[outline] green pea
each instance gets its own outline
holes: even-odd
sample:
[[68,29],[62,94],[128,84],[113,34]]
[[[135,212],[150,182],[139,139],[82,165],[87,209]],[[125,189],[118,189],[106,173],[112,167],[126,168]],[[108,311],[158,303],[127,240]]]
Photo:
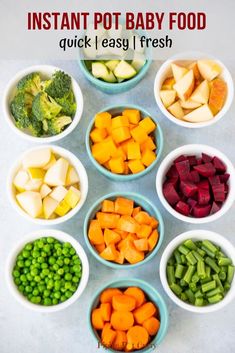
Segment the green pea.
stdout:
[[59,275],[63,275],[64,273],[64,269],[63,268],[59,268],[57,272]]
[[69,258],[65,258],[64,261],[65,266],[66,265],[70,264],[70,259]]
[[75,275],[72,279],[72,280],[74,283],[78,283],[79,282],[79,278],[76,276]]
[[40,282],[41,281],[41,277],[38,275],[34,277],[35,282]]
[[26,282],[27,280],[27,278],[25,274],[23,274],[20,276],[20,280],[23,282]]
[[49,260],[48,261],[50,265],[54,265],[56,262],[56,261],[55,257],[51,257],[53,256],[49,257]]
[[59,270],[59,268],[58,264],[54,264],[53,267],[54,270],[57,271]]
[[47,289],[45,289],[43,293],[44,298],[45,297],[49,297],[51,293],[51,291]]
[[16,278],[20,277],[20,272],[18,270],[14,270],[13,272],[13,276]]
[[32,243],[28,243],[27,245],[26,243],[25,249],[29,251],[30,251],[34,248],[33,247]]
[[52,302],[50,298],[45,298],[44,301],[44,305],[48,306],[51,305]]
[[31,293],[32,291],[32,287],[30,286],[26,286],[25,289],[26,293]]
[[28,267],[30,267],[32,262],[28,259],[25,261],[25,266]]
[[20,285],[21,281],[20,278],[16,278],[15,277],[14,282],[17,286]]
[[72,277],[72,274],[68,273],[66,273],[64,277],[66,281],[71,281]]
[[60,301],[56,298],[53,298],[52,301],[53,305],[57,305],[59,302]]
[[55,239],[52,237],[47,237],[46,239],[48,244],[51,244],[55,242]]
[[19,268],[23,268],[24,266],[24,261],[23,260],[19,260],[18,262],[17,260],[17,265]]
[[41,264],[41,268],[44,269],[48,268],[48,264],[44,262],[44,263]]
[[74,294],[70,291],[66,291],[65,294],[66,298],[69,298]]
[[35,268],[31,270],[31,275],[34,276],[38,275],[39,272],[37,268]]
[[22,254],[24,258],[28,258],[30,256],[30,252],[28,250],[24,250],[22,253]]
[[39,290],[35,288],[32,293],[34,297],[35,296],[38,296],[39,292]]
[[44,245],[43,250],[45,253],[49,253],[51,249],[51,246],[49,244],[45,244],[47,245]]

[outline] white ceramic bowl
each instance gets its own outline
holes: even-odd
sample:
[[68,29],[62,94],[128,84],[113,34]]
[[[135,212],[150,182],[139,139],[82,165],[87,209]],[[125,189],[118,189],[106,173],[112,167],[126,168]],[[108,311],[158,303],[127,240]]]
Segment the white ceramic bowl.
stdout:
[[[82,207],[86,200],[87,195],[88,191],[88,179],[86,171],[83,165],[79,159],[75,155],[69,151],[61,147],[54,145],[44,145],[29,149],[22,154],[17,160],[14,164],[9,173],[8,178],[7,185],[7,189],[10,201],[15,210],[22,216],[35,224],[42,225],[46,226],[59,224],[64,222],[72,218]],[[38,218],[33,218],[24,211],[19,205],[16,200],[15,193],[15,189],[13,183],[14,177],[21,166],[21,162],[23,157],[31,151],[43,149],[45,148],[50,148],[55,154],[63,157],[67,159],[76,170],[78,174],[80,180],[80,184],[81,198],[76,207],[63,216],[58,218],[49,220]]]
[[[234,87],[232,78],[230,73],[227,68],[223,63],[212,56],[204,53],[196,52],[186,52],[174,56],[169,59],[162,64],[157,73],[155,78],[154,87],[154,93],[157,104],[162,113],[170,120],[175,123],[181,126],[191,128],[200,128],[208,126],[214,124],[222,118],[228,111],[232,103],[234,94]],[[189,61],[189,63],[200,59],[211,59],[218,63],[222,68],[222,72],[220,76],[227,84],[228,90],[227,98],[223,107],[219,113],[212,119],[208,121],[204,122],[196,123],[192,123],[182,120],[178,119],[171,114],[165,107],[162,102],[159,94],[163,83],[166,78],[170,76],[171,70],[170,66],[172,62],[177,62],[175,63],[181,64],[185,61]]]
[[[178,219],[185,222],[196,224],[201,224],[210,222],[214,221],[218,219],[226,213],[232,205],[234,201],[235,197],[235,170],[231,162],[223,153],[216,149],[212,147],[207,145],[197,144],[191,144],[182,146],[174,150],[167,155],[159,166],[156,178],[156,187],[159,199],[168,212]],[[205,153],[211,156],[216,156],[222,160],[227,167],[227,171],[230,175],[228,182],[229,188],[229,192],[227,197],[220,210],[214,214],[206,217],[201,218],[197,218],[185,216],[174,210],[164,197],[162,188],[165,180],[165,175],[175,159],[181,155],[194,155],[198,156],[202,154],[200,153]]]
[[14,119],[10,111],[9,104],[14,95],[16,91],[16,86],[20,79],[26,75],[33,72],[39,72],[43,78],[48,79],[54,72],[59,70],[64,71],[64,70],[54,66],[46,65],[37,65],[35,66],[31,66],[25,69],[18,72],[10,81],[7,86],[3,95],[3,109],[6,120],[11,129],[19,136],[31,142],[35,143],[51,143],[59,140],[63,138],[73,131],[79,122],[81,118],[83,111],[83,96],[80,87],[74,78],[69,74],[72,80],[72,87],[75,97],[77,104],[77,109],[74,117],[72,122],[64,131],[57,135],[49,137],[36,137],[31,135],[30,132],[21,130],[16,127]]
[[217,303],[202,307],[198,307],[191,304],[186,303],[178,298],[171,290],[168,284],[166,272],[166,268],[168,260],[176,248],[187,239],[198,240],[202,240],[206,239],[212,242],[221,247],[222,251],[230,258],[232,259],[233,264],[235,264],[235,249],[233,245],[224,237],[216,233],[210,231],[204,230],[193,230],[181,234],[177,236],[168,244],[163,253],[160,262],[160,278],[164,289],[168,295],[177,305],[186,310],[197,313],[207,313],[215,311],[225,307],[235,296],[235,280],[233,279],[230,289],[222,301]]
[[[54,312],[62,310],[66,308],[75,302],[82,294],[86,287],[88,281],[89,275],[89,263],[85,252],[81,245],[71,236],[68,234],[58,230],[49,229],[47,230],[43,230],[35,231],[25,236],[13,249],[9,255],[7,261],[5,271],[5,276],[8,287],[11,293],[15,298],[16,300],[27,308],[41,313],[47,313]],[[82,263],[82,276],[77,289],[73,296],[64,302],[56,305],[49,306],[45,306],[31,303],[26,297],[21,294],[14,282],[12,274],[15,262],[17,256],[24,246],[27,243],[42,237],[49,237],[49,236],[53,237],[62,242],[69,242],[74,248]]]

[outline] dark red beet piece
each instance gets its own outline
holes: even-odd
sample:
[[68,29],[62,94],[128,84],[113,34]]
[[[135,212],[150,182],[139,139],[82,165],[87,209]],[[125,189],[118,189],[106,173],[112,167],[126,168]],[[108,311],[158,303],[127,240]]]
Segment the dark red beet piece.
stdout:
[[204,163],[208,163],[212,161],[213,159],[214,158],[204,153],[202,153],[202,159]]
[[219,175],[219,176],[221,183],[226,183],[230,177],[230,174],[226,173],[224,174]]
[[199,165],[203,164],[203,162],[202,158],[198,158],[197,161],[197,165]]
[[226,167],[224,163],[217,157],[215,157],[214,156],[213,161],[214,166],[218,172],[220,172],[225,173],[226,171]]
[[201,218],[206,217],[210,214],[211,206],[212,205],[199,206],[201,205],[196,205],[193,209],[193,216],[197,218]]
[[210,200],[210,193],[208,189],[204,189],[200,188],[202,189],[199,188],[198,191],[198,204],[201,205],[208,205]]
[[170,179],[171,178],[179,177],[179,175],[176,168],[174,164],[173,164],[168,171],[166,175],[166,177]]
[[214,197],[214,201],[223,202],[224,202],[226,197],[225,196],[225,188],[224,184],[214,184],[216,185],[212,185],[212,189]]
[[208,189],[209,191],[209,184],[208,180],[204,179],[205,180],[202,180],[197,184],[198,188],[204,189]]
[[176,163],[181,162],[187,160],[187,157],[183,155],[181,155],[174,160],[175,165]]
[[194,183],[186,181],[181,181],[180,186],[180,188],[183,194],[187,197],[189,197],[193,195],[197,192],[198,188],[197,187]]
[[166,182],[163,186],[163,192],[164,196],[170,205],[175,205],[179,200],[180,202],[180,198],[172,183],[170,183]]
[[198,172],[196,170],[192,170],[189,175],[188,181],[190,181],[194,183],[199,183],[200,181],[200,176]]
[[213,202],[212,207],[210,213],[211,215],[219,211],[221,207],[221,205],[217,204],[219,203]]
[[222,183],[221,182],[221,181],[218,175],[216,175],[208,178],[210,183],[210,185],[214,185]]
[[209,177],[215,175],[216,171],[216,170],[213,164],[209,162],[210,163],[207,163],[199,165],[192,167],[197,171],[198,171],[199,174],[205,177]]
[[191,198],[188,198],[187,202],[190,207],[190,214],[191,212],[197,203],[197,201]]
[[193,156],[187,156],[188,161],[189,159],[190,166],[198,165],[197,164],[197,160],[196,156],[192,155]]
[[190,208],[188,204],[182,201],[180,201],[176,204],[175,209],[176,211],[186,216],[189,216],[190,210]]
[[189,175],[190,169],[190,165],[188,160],[183,160],[185,161],[177,162],[175,165],[178,172],[179,176],[181,180],[187,180]]
[[228,184],[224,184],[225,192],[227,194],[229,190],[229,188]]
[[174,187],[176,187],[177,183],[179,178],[177,177],[173,177],[169,179],[166,179],[168,180],[164,183],[169,183],[173,184]]

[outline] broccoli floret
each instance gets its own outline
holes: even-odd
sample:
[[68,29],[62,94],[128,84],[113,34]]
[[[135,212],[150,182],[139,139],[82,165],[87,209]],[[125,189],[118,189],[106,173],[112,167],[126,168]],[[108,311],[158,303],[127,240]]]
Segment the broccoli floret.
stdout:
[[74,117],[75,113],[76,113],[77,105],[75,99],[74,94],[72,90],[70,90],[69,94],[66,96],[61,98],[57,98],[55,99],[59,105],[61,105],[62,108],[61,113],[68,116]]
[[30,119],[32,107],[33,97],[32,95],[24,92],[18,92],[11,102],[10,105],[10,109],[13,116],[16,122],[16,126],[21,129],[27,128],[30,124]]
[[18,82],[17,87],[20,91],[22,91],[26,92],[35,96],[36,95],[41,91],[41,80],[40,76],[36,71],[25,76]]
[[61,98],[69,94],[71,87],[71,77],[62,71],[56,71],[53,75],[51,81],[51,82],[45,89],[45,90],[48,94],[49,95],[54,98]]
[[42,122],[38,120],[33,116],[31,118],[31,122],[28,128],[29,128],[29,130],[33,136],[40,137],[44,135],[43,126]]
[[33,115],[40,121],[42,121],[45,119],[51,119],[55,117],[59,114],[61,110],[61,106],[52,98],[46,93],[45,92],[41,92],[36,95],[36,96],[33,101],[32,108]]
[[64,130],[65,126],[69,125],[72,121],[71,117],[67,116],[60,116],[47,121],[48,127],[48,135],[56,135],[60,133]]
[[41,88],[44,92],[49,85],[50,85],[52,80],[50,79],[46,80],[45,80],[41,82]]

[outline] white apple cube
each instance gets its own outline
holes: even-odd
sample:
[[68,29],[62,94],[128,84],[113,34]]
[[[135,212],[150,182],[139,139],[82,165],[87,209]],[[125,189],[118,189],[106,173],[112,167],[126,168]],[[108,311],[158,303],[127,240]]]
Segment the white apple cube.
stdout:
[[41,196],[39,192],[30,191],[26,191],[15,196],[19,204],[25,212],[29,214],[31,217],[35,218],[39,217],[42,213],[42,201]]
[[69,165],[69,162],[65,159],[61,157],[56,162],[56,163],[51,166],[46,173],[44,180],[44,182],[50,186],[54,186],[65,185],[67,173]]
[[21,192],[25,190],[25,186],[26,184],[29,180],[29,176],[27,172],[27,171],[20,170],[16,175],[13,181],[13,183],[16,188],[19,192]]
[[59,202],[55,200],[49,196],[46,196],[43,200],[43,212],[45,219],[49,219],[52,215],[57,207],[59,203]]
[[31,151],[25,155],[22,161],[22,162],[24,169],[33,168],[42,168],[46,166],[49,162],[51,158],[51,149],[49,148],[41,148],[43,149],[35,150]]
[[55,187],[51,193],[50,192],[50,197],[59,202],[61,202],[65,197],[68,191],[64,186],[60,185],[60,186]]

